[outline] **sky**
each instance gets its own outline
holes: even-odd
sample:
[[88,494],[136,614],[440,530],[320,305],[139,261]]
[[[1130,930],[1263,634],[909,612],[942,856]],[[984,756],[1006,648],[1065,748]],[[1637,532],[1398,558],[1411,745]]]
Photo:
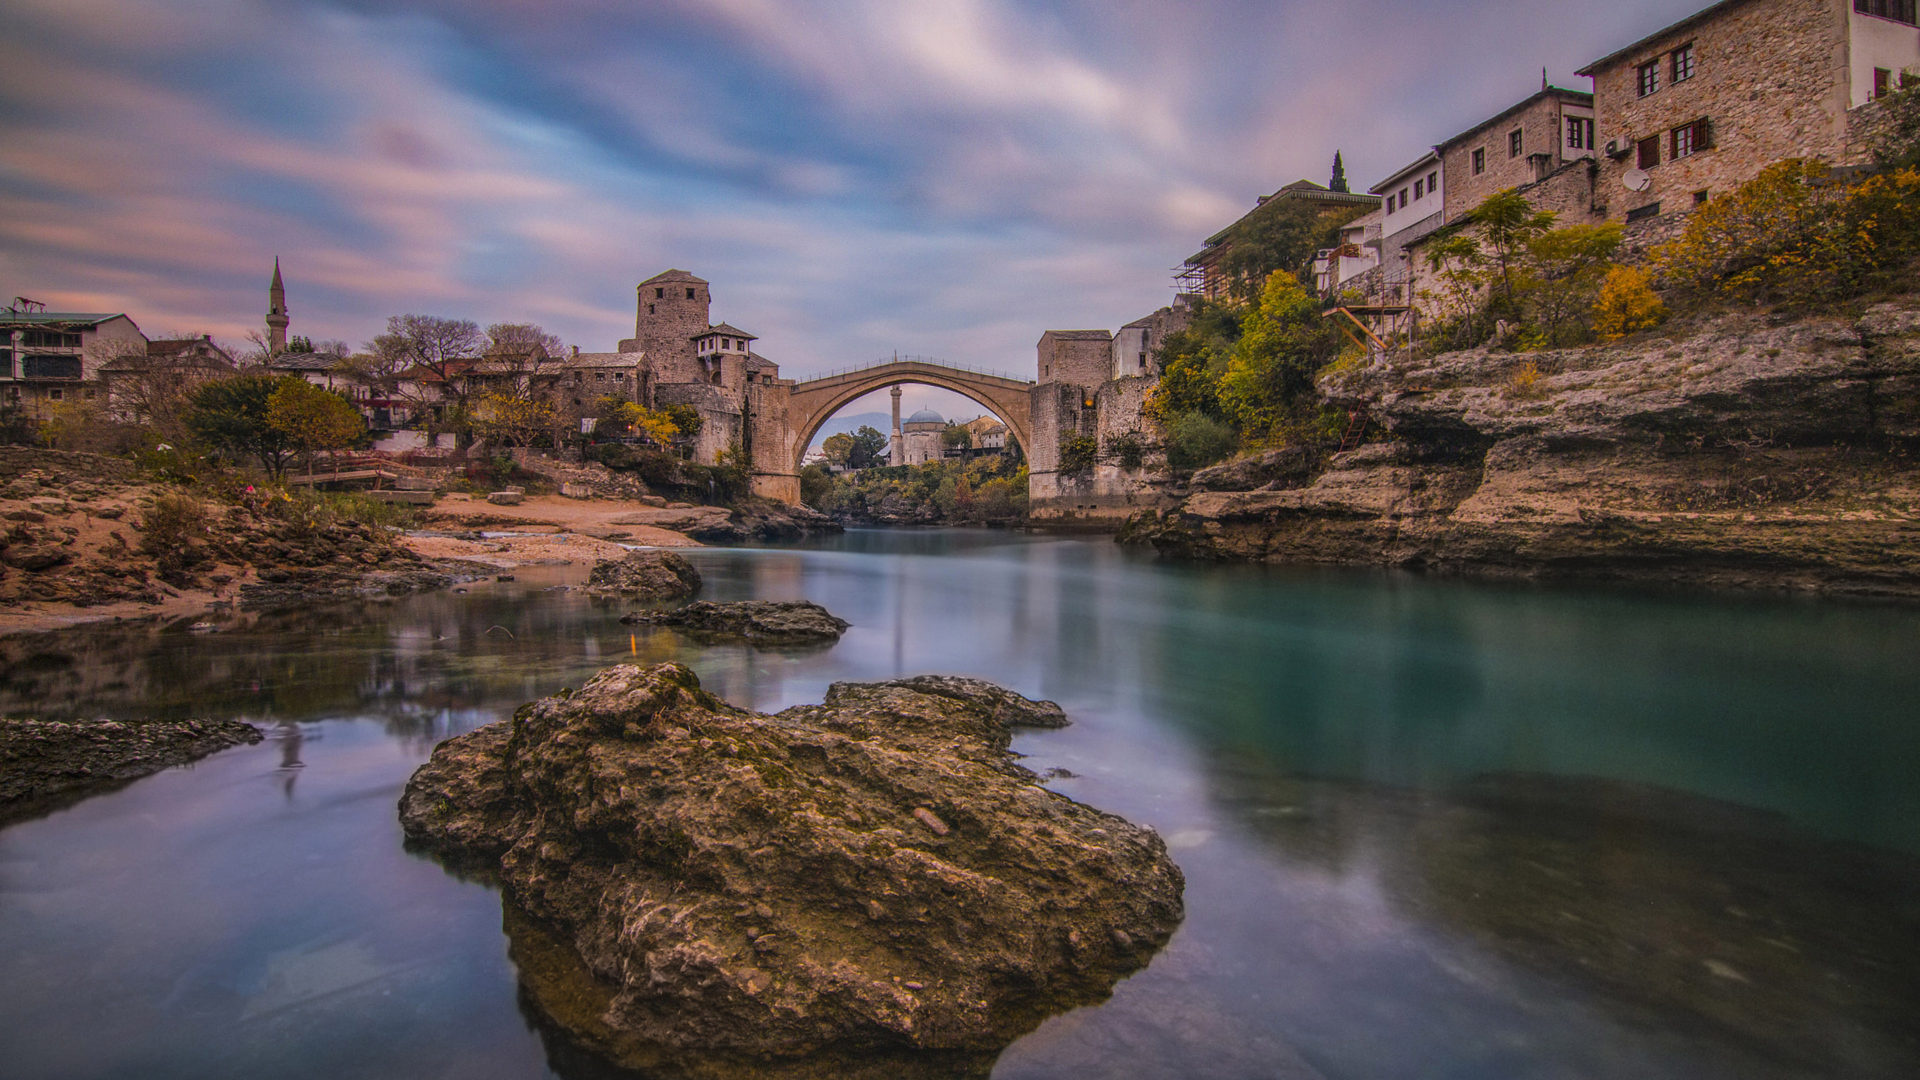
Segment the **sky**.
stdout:
[[[1037,338],[1045,328],[1115,328],[1171,301],[1172,269],[1266,193],[1301,177],[1325,183],[1337,148],[1356,191],[1538,88],[1543,66],[1554,84],[1588,88],[1573,70],[1705,5],[1706,0],[1297,3],[1290,0],[573,0],[5,0],[7,32],[0,40],[0,290],[68,310],[128,312],[150,336],[201,331],[236,342],[260,327],[273,258],[282,261],[294,334],[363,344],[399,312],[540,324],[589,352],[633,334],[635,284],[671,266],[710,280],[714,317],[759,334],[758,348],[792,378],[908,352],[1032,378]],[[915,391],[906,407],[959,398]]]

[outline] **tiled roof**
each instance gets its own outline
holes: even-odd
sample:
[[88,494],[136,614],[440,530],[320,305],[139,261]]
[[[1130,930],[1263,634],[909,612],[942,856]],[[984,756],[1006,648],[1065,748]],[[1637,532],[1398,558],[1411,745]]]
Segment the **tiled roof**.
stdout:
[[779,366],[774,362],[758,354],[750,352],[745,366],[748,371],[775,369]]
[[1703,21],[1727,8],[1746,2],[1746,0],[1722,0],[1665,27],[1578,69],[1575,74],[1585,77],[1591,77],[1594,71],[1640,49],[1649,42],[1681,30],[1693,24]]
[[1048,330],[1044,332],[1043,337],[1050,337],[1067,340],[1111,340],[1111,333],[1105,329],[1095,330],[1084,330]]
[[713,334],[727,335],[745,338],[749,340],[758,340],[756,336],[725,323],[712,325],[705,330],[691,336],[698,337]]
[[302,371],[329,371],[334,369],[340,358],[330,353],[283,352],[273,357],[265,366],[271,370]]
[[700,284],[709,284],[706,280],[679,269],[669,269],[647,279],[640,283],[642,286],[664,282],[688,282]]

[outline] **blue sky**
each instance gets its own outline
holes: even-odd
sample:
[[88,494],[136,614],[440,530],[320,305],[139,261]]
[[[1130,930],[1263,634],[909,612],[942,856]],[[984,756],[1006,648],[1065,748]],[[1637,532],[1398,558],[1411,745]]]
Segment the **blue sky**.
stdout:
[[1170,269],[1264,193],[1301,176],[1324,182],[1336,147],[1360,189],[1436,142],[1536,89],[1543,65],[1557,84],[1585,87],[1573,69],[1704,5],[1702,0],[1309,3],[953,0],[586,0],[570,3],[529,0],[7,0],[9,30],[0,44],[0,289],[68,308],[127,311],[150,333],[199,330],[234,339],[259,326],[272,258],[283,259],[295,332],[360,344],[401,311],[542,324],[583,349],[604,350],[632,332],[634,284],[670,266],[711,280],[715,316],[759,334],[762,350],[793,377],[903,351],[1029,375],[1044,328],[1115,327],[1170,300]]

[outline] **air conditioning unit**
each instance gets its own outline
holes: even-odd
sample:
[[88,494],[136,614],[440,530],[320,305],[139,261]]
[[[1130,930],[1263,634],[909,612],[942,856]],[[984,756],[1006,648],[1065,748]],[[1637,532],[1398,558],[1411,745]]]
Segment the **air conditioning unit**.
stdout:
[[1632,152],[1632,144],[1615,139],[1608,142],[1605,151],[1608,157],[1618,159],[1626,156]]

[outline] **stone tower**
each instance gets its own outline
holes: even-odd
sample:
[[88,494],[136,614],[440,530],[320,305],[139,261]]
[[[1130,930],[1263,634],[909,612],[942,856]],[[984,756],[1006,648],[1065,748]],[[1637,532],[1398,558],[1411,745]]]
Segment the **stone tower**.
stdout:
[[620,342],[620,352],[645,352],[655,384],[705,381],[696,356],[695,338],[705,332],[710,324],[710,283],[682,270],[670,269],[641,282],[637,287],[636,329],[634,338]]
[[269,292],[269,310],[265,317],[269,355],[276,355],[285,351],[287,343],[287,331],[290,321],[286,305],[280,267],[276,256]]

